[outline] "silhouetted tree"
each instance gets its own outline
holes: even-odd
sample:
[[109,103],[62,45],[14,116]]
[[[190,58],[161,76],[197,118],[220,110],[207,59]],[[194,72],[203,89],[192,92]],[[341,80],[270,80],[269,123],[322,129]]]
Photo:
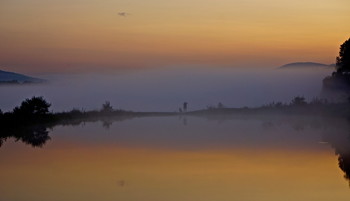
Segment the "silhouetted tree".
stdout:
[[336,59],[336,63],[337,73],[341,74],[345,73],[349,73],[350,71],[350,38],[344,42],[340,47],[339,55]]
[[102,105],[102,109],[101,112],[112,112],[113,110],[113,109],[109,101],[107,101]]
[[291,105],[295,105],[300,106],[305,105],[308,103],[306,102],[304,97],[296,96],[298,97],[296,97],[291,101]]
[[14,115],[19,116],[25,117],[32,116],[43,116],[49,114],[49,107],[52,105],[46,101],[43,97],[32,97],[31,99],[27,99],[22,102],[20,107],[16,107],[13,111]]

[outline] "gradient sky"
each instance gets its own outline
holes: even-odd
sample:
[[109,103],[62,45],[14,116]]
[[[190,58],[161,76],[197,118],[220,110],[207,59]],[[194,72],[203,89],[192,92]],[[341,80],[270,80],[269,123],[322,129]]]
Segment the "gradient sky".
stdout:
[[174,1],[152,0],[31,0],[1,0],[0,5],[0,69],[24,72],[48,72],[85,71],[172,66],[189,65],[187,64],[241,67],[272,67],[295,61],[313,61],[325,63],[333,63],[337,55],[340,44],[350,36],[350,1],[346,0],[181,0]]

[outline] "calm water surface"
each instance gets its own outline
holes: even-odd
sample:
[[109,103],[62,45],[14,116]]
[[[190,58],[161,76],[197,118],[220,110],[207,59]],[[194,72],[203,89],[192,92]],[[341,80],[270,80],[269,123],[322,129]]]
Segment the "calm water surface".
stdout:
[[34,147],[22,140],[6,139],[0,149],[0,181],[0,200],[7,201],[67,200],[87,200],[160,201],[230,201],[234,200],[247,201],[299,200],[316,201],[348,201],[350,197],[349,181],[345,178],[350,150],[350,128],[348,121],[343,119],[330,119],[318,117],[256,116],[206,117],[156,117],[138,118],[122,121],[87,122],[76,125],[57,126],[48,131],[49,138],[41,147]]

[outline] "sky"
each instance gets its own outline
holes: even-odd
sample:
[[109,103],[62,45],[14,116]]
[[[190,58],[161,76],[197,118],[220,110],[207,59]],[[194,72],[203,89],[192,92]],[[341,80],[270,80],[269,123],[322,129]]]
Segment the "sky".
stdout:
[[28,0],[0,0],[0,69],[27,73],[101,71],[192,65],[207,65],[219,67],[246,68],[250,67],[261,68],[274,67],[297,61],[313,61],[323,63],[334,63],[341,43],[350,37],[350,1],[346,0],[181,0],[174,1],[153,0]]

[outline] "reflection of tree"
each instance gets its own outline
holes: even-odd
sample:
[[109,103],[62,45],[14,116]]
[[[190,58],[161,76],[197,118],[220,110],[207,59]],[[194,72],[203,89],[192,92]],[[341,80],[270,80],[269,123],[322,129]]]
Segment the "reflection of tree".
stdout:
[[350,123],[348,120],[344,119],[333,119],[332,124],[332,129],[328,129],[328,131],[324,137],[324,140],[328,142],[332,147],[335,151],[335,153],[338,157],[338,163],[339,167],[344,173],[344,178],[349,181],[349,185],[350,183],[350,137],[349,133],[350,129]]
[[338,152],[337,155],[338,153],[338,160],[340,169],[345,173],[344,178],[346,178],[349,182],[350,180],[350,154],[349,152],[345,153],[342,153]]
[[26,127],[22,127],[14,129],[5,129],[0,131],[1,132],[0,139],[0,146],[9,138],[13,138],[17,141],[21,141],[25,143],[34,147],[42,147],[47,141],[51,139],[49,135],[49,132],[47,127],[43,125],[36,125],[38,126]]
[[183,119],[183,125],[186,126],[187,126],[187,118],[185,116]]
[[350,141],[349,136],[348,136],[342,138],[334,139],[336,138],[331,139],[332,141],[330,142],[333,147],[334,147],[335,151],[335,153],[338,157],[338,163],[339,167],[344,173],[344,178],[348,180],[350,186]]
[[104,119],[103,121],[102,119],[102,126],[106,129],[108,130],[113,123],[113,121],[108,119]]
[[[34,98],[23,101],[21,106],[17,108],[11,113],[3,114],[0,110],[0,148],[7,139],[12,138],[34,147],[42,147],[47,141],[51,139],[49,135],[49,128],[58,125],[64,125],[77,126],[89,122],[101,122],[104,128],[109,129],[113,122],[126,120],[138,117],[176,115],[172,113],[137,113],[113,110],[108,101],[104,105],[102,111],[91,111],[89,112],[74,110],[67,112],[52,114],[48,113],[48,108],[50,105],[41,98]],[[258,115],[254,113],[259,110],[239,109],[232,109],[232,114],[226,114],[221,112],[226,111],[230,111],[231,109],[223,109],[219,103],[218,108],[223,110],[211,110],[210,113],[197,113],[197,116],[220,122],[231,120],[262,120],[262,129],[269,129],[287,124],[296,131],[302,131],[312,129],[327,131],[325,141],[329,142],[334,148],[338,157],[339,167],[344,173],[344,177],[350,181],[350,139],[346,131],[350,130],[350,124],[344,118],[326,117],[317,117],[317,115],[278,115],[281,113],[270,113],[274,115],[267,115],[263,112]],[[304,99],[299,97],[295,99],[293,105],[304,105]],[[184,125],[188,124],[187,116],[178,116]],[[184,112],[187,108],[187,102],[184,106]]]
[[25,143],[28,144],[32,145],[34,147],[42,147],[47,141],[51,139],[49,135],[48,136],[49,132],[46,126],[37,126],[36,127],[24,130],[27,132],[23,133],[23,134],[20,139]]
[[55,122],[53,114],[49,112],[49,107],[52,105],[46,101],[43,97],[32,97],[32,98],[24,100],[19,107],[15,107],[13,111],[5,113],[0,113],[0,146],[9,138],[14,138],[18,141],[21,141],[34,147],[40,147],[44,145],[46,141],[50,139],[47,125]]
[[86,123],[87,122],[96,122],[101,121],[104,128],[109,129],[113,122],[119,122],[136,117],[131,115],[109,116],[105,116],[101,115],[97,112],[93,112],[86,114],[77,110],[73,110],[73,111],[66,114],[59,114],[53,118],[50,114],[41,116],[40,117],[34,116],[30,119],[24,122],[25,116],[21,115],[18,116],[12,113],[8,113],[0,117],[0,148],[6,140],[13,137],[16,141],[20,141],[26,144],[31,145],[34,147],[42,147],[47,141],[51,139],[49,135],[49,128],[60,125],[65,126],[78,126]]
[[344,177],[350,182],[350,122],[346,118],[342,118],[331,116],[315,116],[299,115],[295,116],[291,115],[206,115],[208,116],[203,115],[207,120],[221,122],[219,121],[238,120],[243,120],[247,121],[256,120],[262,121],[261,128],[266,130],[283,126],[288,126],[297,132],[308,134],[307,131],[317,131],[322,134],[323,139],[322,140],[329,143],[335,151],[338,158],[339,167],[344,173]]

